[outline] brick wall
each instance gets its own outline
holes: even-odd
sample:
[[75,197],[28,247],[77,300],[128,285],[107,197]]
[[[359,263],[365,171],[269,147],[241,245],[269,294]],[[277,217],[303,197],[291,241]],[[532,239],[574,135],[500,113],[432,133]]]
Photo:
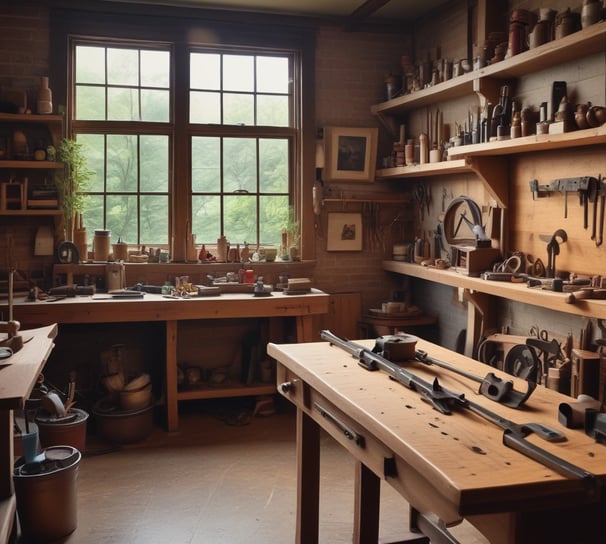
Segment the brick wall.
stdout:
[[[401,73],[400,56],[408,51],[408,37],[404,29],[401,33],[388,34],[367,32],[346,32],[339,28],[326,26],[319,29],[317,36],[316,65],[316,122],[318,128],[329,126],[354,127],[379,127],[379,158],[389,152],[392,140],[377,118],[370,113],[371,105],[385,100],[385,78],[390,72]],[[389,276],[382,270],[381,261],[390,257],[393,243],[391,223],[402,207],[382,206],[378,210],[369,205],[332,203],[326,205],[317,221],[316,250],[317,263],[315,277],[318,286],[330,293],[360,292],[363,311],[389,299],[392,290],[401,288],[401,279]],[[362,212],[364,234],[362,252],[326,252],[326,233],[327,215],[329,211]],[[372,184],[358,183],[325,183],[325,193],[332,197],[399,192],[406,191],[405,186],[397,183],[377,182]]]
[[48,75],[49,45],[49,13],[47,8],[40,6],[38,2],[26,0],[19,2],[8,2],[8,7],[3,3],[0,9],[0,93],[5,90],[16,91],[27,91],[28,103],[34,110],[37,90],[40,76]]
[[[385,34],[365,32],[346,32],[337,27],[325,26],[318,30],[316,89],[317,127],[330,126],[352,126],[369,127],[380,126],[378,121],[370,112],[371,104],[383,100],[384,78],[391,71],[398,72],[400,68],[400,56],[406,49],[406,34]],[[330,292],[361,292],[363,308],[373,306],[386,299],[392,288],[397,288],[399,280],[389,283],[381,269],[381,260],[390,255],[391,241],[388,225],[399,210],[389,207],[379,214],[381,229],[370,233],[367,228],[367,242],[362,252],[332,253],[325,252],[326,209],[320,218],[316,245],[318,264],[314,275],[318,286]],[[48,10],[32,0],[24,0],[18,6],[0,7],[0,90],[26,90],[31,105],[35,99],[39,77],[48,73],[48,52],[49,20]],[[389,185],[367,184],[339,184],[326,189],[336,195],[364,192],[389,191]],[[32,247],[35,230],[19,228],[14,234],[17,247]],[[380,142],[382,150],[388,149],[392,142],[382,128]],[[346,211],[360,211],[361,205],[354,205]],[[19,257],[23,266],[27,258],[25,254]]]

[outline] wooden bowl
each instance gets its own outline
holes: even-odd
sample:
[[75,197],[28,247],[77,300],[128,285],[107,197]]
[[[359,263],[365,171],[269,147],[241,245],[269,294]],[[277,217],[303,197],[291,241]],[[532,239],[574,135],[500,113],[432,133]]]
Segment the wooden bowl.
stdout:
[[152,401],[152,384],[149,383],[139,389],[129,390],[124,389],[119,394],[120,405],[121,409],[126,411],[141,410],[151,405]]

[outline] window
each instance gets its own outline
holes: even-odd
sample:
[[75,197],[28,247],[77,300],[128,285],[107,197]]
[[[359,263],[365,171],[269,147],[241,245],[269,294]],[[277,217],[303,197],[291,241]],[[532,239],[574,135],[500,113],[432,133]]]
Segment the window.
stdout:
[[[194,51],[190,55],[189,119],[192,125],[191,154],[192,224],[194,233],[203,233],[203,240],[210,241],[204,234],[223,234],[234,243],[266,244],[279,242],[282,228],[288,219],[289,194],[291,190],[291,169],[293,148],[292,111],[292,58],[286,55],[203,52]],[[217,125],[226,130],[217,130]]]
[[[71,127],[73,137],[83,145],[94,178],[88,190],[83,219],[88,229],[104,228],[112,230],[112,240],[154,247],[169,246],[175,235],[175,224],[180,221],[185,233],[195,233],[197,243],[213,244],[221,234],[233,244],[278,244],[291,213],[298,174],[296,168],[299,142],[294,89],[298,58],[296,52],[263,48],[202,47],[192,44],[180,60],[174,43],[111,41],[78,37],[71,42],[73,64],[71,88],[73,117]],[[187,142],[187,153],[181,153],[176,142]],[[186,109],[176,101],[187,95]],[[184,204],[177,196],[186,194],[190,200]],[[175,71],[181,65],[186,74]]]
[[86,153],[89,169],[94,172],[94,178],[88,189],[84,213],[86,224],[98,228],[111,229],[113,241],[120,239],[129,243],[152,245],[168,245],[169,231],[170,148],[173,132],[170,116],[171,49],[167,47],[157,48],[130,46],[108,46],[91,43],[75,43],[74,98],[74,135]]

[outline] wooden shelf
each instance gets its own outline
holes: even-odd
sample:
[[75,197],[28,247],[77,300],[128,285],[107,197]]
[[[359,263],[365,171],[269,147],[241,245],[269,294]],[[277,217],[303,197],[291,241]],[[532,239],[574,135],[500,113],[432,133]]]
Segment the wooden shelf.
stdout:
[[0,168],[5,169],[63,169],[64,167],[63,163],[59,162],[52,161],[14,160],[0,160]]
[[250,396],[270,395],[276,392],[276,387],[274,383],[264,384],[255,384],[248,386],[239,384],[233,384],[219,385],[215,387],[207,386],[196,388],[188,388],[180,389],[177,394],[178,400],[188,400],[201,399],[220,398]]
[[353,197],[349,198],[326,198],[322,200],[323,205],[329,203],[366,203],[389,204],[404,204],[410,202],[410,198],[381,198],[377,197],[373,198],[358,198]]
[[21,123],[26,123],[55,124],[61,126],[63,122],[63,116],[59,115],[47,114],[42,115],[34,114],[20,114],[0,113],[0,122]]
[[570,35],[553,41],[499,62],[457,77],[430,87],[371,106],[371,112],[381,117],[402,115],[408,111],[471,94],[475,91],[485,95],[499,87],[487,83],[485,86],[482,80],[505,80],[531,74],[548,68],[603,51],[606,47],[606,21],[602,21]]
[[384,270],[414,277],[453,287],[466,289],[473,292],[483,293],[494,296],[555,311],[586,317],[606,319],[606,300],[584,300],[571,304],[565,302],[566,294],[527,287],[525,283],[515,283],[484,280],[480,278],[466,276],[449,269],[443,270],[425,267],[417,264],[386,260],[382,262]]
[[63,214],[62,210],[58,209],[28,209],[24,210],[6,210],[0,211],[0,216],[59,216]]
[[459,173],[466,173],[473,172],[464,159],[451,160],[435,163],[417,164],[410,166],[402,166],[377,170],[376,175],[377,179],[382,180],[411,178],[426,177],[446,174]]
[[507,167],[502,158],[492,157],[471,157],[465,156],[465,158],[438,162],[378,170],[376,178],[384,180],[427,177],[440,175],[473,173],[479,177],[492,197],[496,200],[499,206],[504,208],[508,207],[508,194]]
[[532,152],[584,146],[597,145],[606,143],[606,124],[599,127],[574,131],[561,134],[534,135],[501,141],[453,147],[448,150],[448,156],[453,159],[458,159],[462,157],[481,156],[493,156]]

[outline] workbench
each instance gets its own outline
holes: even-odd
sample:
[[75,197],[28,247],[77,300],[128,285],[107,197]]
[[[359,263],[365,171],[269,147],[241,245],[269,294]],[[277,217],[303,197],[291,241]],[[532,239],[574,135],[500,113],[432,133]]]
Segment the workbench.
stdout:
[[[297,476],[298,480],[296,541],[300,544],[316,544],[318,539],[320,429],[324,429],[356,459],[353,543],[378,542],[380,483],[386,481],[407,500],[414,513],[442,528],[467,520],[486,536],[492,544],[587,544],[597,542],[602,533],[606,502],[603,491],[606,480],[606,445],[597,443],[582,430],[565,429],[556,419],[560,402],[572,402],[571,398],[539,386],[521,409],[510,408],[480,395],[477,382],[448,370],[409,361],[404,368],[431,382],[437,375],[441,385],[518,424],[538,422],[564,432],[567,440],[559,443],[544,441],[535,434],[527,436],[528,441],[596,476],[591,487],[583,480],[564,476],[503,444],[503,431],[496,425],[462,408],[446,416],[437,411],[416,392],[390,379],[385,371],[367,371],[344,350],[327,342],[315,342],[306,344],[268,344],[268,353],[277,360],[277,388],[297,409]],[[500,377],[513,380],[517,391],[526,391],[525,383],[469,358],[420,339],[416,346],[432,356],[483,378],[491,370]],[[370,349],[375,344],[371,339],[356,342]]]
[[[65,324],[145,322],[164,322],[166,346],[165,361],[165,388],[167,428],[170,432],[178,430],[178,401],[206,397],[259,395],[274,391],[273,384],[233,387],[228,390],[216,388],[209,391],[178,391],[177,342],[179,321],[239,318],[284,318],[291,317],[296,320],[296,337],[299,342],[314,341],[313,316],[328,313],[329,295],[313,288],[312,293],[301,295],[286,295],[281,292],[273,292],[270,296],[256,297],[249,293],[226,293],[212,297],[166,298],[161,295],[147,293],[140,299],[113,298],[101,293],[90,296],[67,297],[53,302],[39,301],[30,302],[21,297],[15,299],[13,309],[14,319],[20,322],[22,326],[38,326],[52,323]],[[7,315],[7,307],[0,305],[0,311]]]
[[[13,411],[23,409],[35,383],[51,352],[57,332],[57,326],[53,324],[39,329],[25,330],[19,332],[24,342],[23,347],[8,359],[1,362],[9,364],[0,366],[0,543],[14,541],[16,533],[16,502],[13,490],[13,469],[14,463],[13,454]],[[0,340],[4,340],[5,335],[0,334]]]

